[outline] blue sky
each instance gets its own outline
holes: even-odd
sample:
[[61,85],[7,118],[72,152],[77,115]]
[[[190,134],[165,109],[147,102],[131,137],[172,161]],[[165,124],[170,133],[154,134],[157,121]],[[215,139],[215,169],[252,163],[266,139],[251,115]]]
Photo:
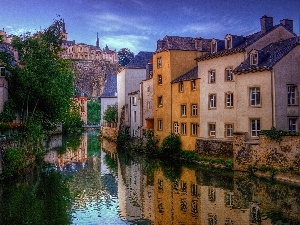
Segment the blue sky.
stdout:
[[260,17],[264,15],[273,16],[274,24],[278,24],[280,20],[286,18],[294,20],[294,30],[299,36],[300,0],[209,0],[205,1],[201,0],[1,0],[0,27],[5,29],[8,34],[21,34],[28,31],[33,33],[41,28],[47,28],[59,14],[65,21],[69,40],[74,40],[78,43],[83,43],[95,45],[97,32],[99,33],[101,49],[107,44],[109,48],[118,50],[125,47],[129,49],[136,54],[140,51],[155,51],[157,41],[167,35],[173,36],[192,37],[215,38],[223,39],[226,34],[247,35],[260,30]]

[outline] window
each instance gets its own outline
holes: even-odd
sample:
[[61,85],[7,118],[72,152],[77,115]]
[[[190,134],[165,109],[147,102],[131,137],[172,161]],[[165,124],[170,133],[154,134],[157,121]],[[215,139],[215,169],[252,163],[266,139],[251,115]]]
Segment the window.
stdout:
[[81,106],[81,112],[85,112],[85,107],[83,106]]
[[0,67],[0,76],[5,76],[5,70],[6,72],[5,68],[6,67]]
[[181,190],[182,192],[186,192],[187,188],[187,183],[185,181],[181,181]]
[[160,68],[162,67],[162,60],[160,56],[158,59],[157,57],[157,67]]
[[196,80],[192,80],[191,83],[191,88],[192,90],[196,90]]
[[148,100],[147,105],[147,109],[150,109],[150,102]]
[[250,65],[257,65],[258,63],[258,54],[256,53],[251,53],[250,56]]
[[231,49],[232,47],[232,38],[233,37],[230,36],[226,37],[225,42],[226,49]]
[[160,118],[158,121],[158,130],[163,130],[163,122]]
[[215,109],[216,107],[216,94],[210,94],[209,97],[209,108],[211,109]]
[[186,212],[187,208],[187,201],[185,199],[181,199],[181,211]]
[[258,135],[260,131],[260,119],[251,119],[250,122],[250,127],[251,125],[250,129],[251,135],[253,137],[258,137]]
[[250,88],[250,105],[253,106],[260,106],[260,101],[261,103],[260,96],[260,88],[258,87],[254,87]]
[[297,102],[297,86],[293,85],[289,85],[288,88],[288,104],[289,106],[298,105]]
[[193,200],[191,204],[191,208],[192,214],[197,214],[198,212],[198,201],[197,200]]
[[209,214],[208,217],[208,225],[217,225],[217,219],[216,215]]
[[209,83],[215,83],[215,72],[216,71],[213,70],[209,71]]
[[158,189],[163,190],[163,180],[162,179],[158,179]]
[[182,135],[186,135],[186,123],[181,123],[181,133]]
[[162,75],[158,75],[158,85],[162,85]]
[[150,92],[150,86],[148,84],[147,88],[147,92]]
[[197,127],[198,127],[197,123],[191,123],[191,135],[196,136],[197,134],[197,129],[198,131]]
[[215,188],[211,187],[209,187],[208,190],[208,197],[209,201],[214,202],[216,197]]
[[208,124],[209,130],[209,136],[214,137],[216,133],[216,125],[214,123],[210,123]]
[[182,81],[180,81],[179,84],[179,92],[183,92],[184,90],[184,86]]
[[135,123],[137,119],[137,115],[135,110],[134,112],[134,121]]
[[186,116],[186,105],[181,105],[181,116]]
[[163,105],[162,96],[159,96],[158,99],[158,107],[162,107]]
[[211,53],[213,53],[217,52],[217,44],[216,40],[212,40],[211,45]]
[[192,113],[191,111],[192,116],[197,116],[197,104],[192,104],[192,108],[191,106],[192,111]]
[[233,81],[233,78],[232,69],[226,69],[225,72],[225,81]]
[[197,184],[192,184],[191,187],[191,192],[192,196],[197,196],[198,192],[197,188]]
[[179,126],[177,122],[174,122],[173,127],[173,131],[175,134],[179,134],[178,133]]
[[132,105],[136,106],[137,104],[137,98],[136,97],[132,97]]
[[296,128],[297,123],[297,119],[295,118],[289,118],[289,131],[292,132],[296,132],[297,130],[297,126]]
[[233,137],[233,124],[225,124],[225,136],[228,137]]
[[232,108],[233,106],[233,93],[226,93],[225,96],[225,100],[226,102],[225,101],[226,108]]
[[225,195],[225,205],[228,206],[232,206],[233,205],[233,201],[232,198],[233,194],[229,192],[228,191]]

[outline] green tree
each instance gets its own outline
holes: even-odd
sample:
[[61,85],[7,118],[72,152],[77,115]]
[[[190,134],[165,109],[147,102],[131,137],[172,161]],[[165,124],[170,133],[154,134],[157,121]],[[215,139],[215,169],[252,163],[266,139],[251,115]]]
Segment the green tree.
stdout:
[[22,35],[13,39],[12,45],[18,52],[20,59],[16,67],[11,68],[11,73],[7,78],[9,86],[9,94],[15,103],[16,109],[24,123],[29,116],[33,117],[46,129],[53,128],[53,126],[62,121],[65,116],[69,111],[71,103],[71,98],[74,92],[73,87],[74,74],[71,65],[71,61],[63,59],[59,56],[62,41],[60,36],[63,22],[62,20],[54,20],[53,24],[48,28],[32,35],[29,33]]
[[118,61],[120,66],[124,66],[128,64],[134,57],[134,53],[132,52],[127,48],[123,48],[119,50],[117,54],[118,54]]
[[105,111],[103,117],[104,120],[108,122],[117,122],[118,110],[118,109],[117,105],[111,105],[113,106],[109,106]]
[[90,124],[99,124],[100,122],[100,102],[98,101],[89,101],[88,100],[87,105],[88,116],[87,121],[88,119],[87,123]]
[[65,114],[62,125],[63,131],[65,133],[72,133],[82,131],[83,122],[80,117],[79,112],[79,107],[74,100],[70,104],[70,109],[67,114]]

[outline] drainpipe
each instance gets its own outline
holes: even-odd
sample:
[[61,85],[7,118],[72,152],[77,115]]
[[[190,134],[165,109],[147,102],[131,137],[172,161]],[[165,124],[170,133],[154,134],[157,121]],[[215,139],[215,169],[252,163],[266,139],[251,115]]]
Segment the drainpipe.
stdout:
[[170,82],[171,86],[171,100],[170,98],[171,104],[171,113],[170,118],[171,116],[170,127],[171,129],[170,130],[171,132],[169,133],[172,133],[172,100],[173,102],[172,93],[172,82]]
[[272,106],[271,104],[272,121],[272,127],[276,127],[273,125],[275,124],[274,109],[274,73],[273,69],[270,70],[271,86],[271,102]]

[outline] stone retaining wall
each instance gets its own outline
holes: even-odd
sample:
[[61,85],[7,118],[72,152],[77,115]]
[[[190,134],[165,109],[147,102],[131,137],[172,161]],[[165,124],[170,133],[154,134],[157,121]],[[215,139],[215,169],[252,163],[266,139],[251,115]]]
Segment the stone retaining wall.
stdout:
[[204,157],[211,157],[227,159],[233,159],[233,141],[231,140],[227,140],[207,139],[197,139],[196,142],[196,152],[199,156]]
[[117,126],[110,127],[112,126],[101,126],[102,137],[103,136],[105,138],[116,141],[117,140],[118,130],[116,127]]
[[273,140],[264,135],[260,135],[258,140],[255,142],[250,142],[247,137],[247,133],[236,133],[235,136],[233,145],[234,159],[234,170],[247,171],[250,166],[254,166],[258,168],[265,167],[271,167],[277,169],[283,169],[295,171],[300,173],[300,136],[283,136],[281,140]]

